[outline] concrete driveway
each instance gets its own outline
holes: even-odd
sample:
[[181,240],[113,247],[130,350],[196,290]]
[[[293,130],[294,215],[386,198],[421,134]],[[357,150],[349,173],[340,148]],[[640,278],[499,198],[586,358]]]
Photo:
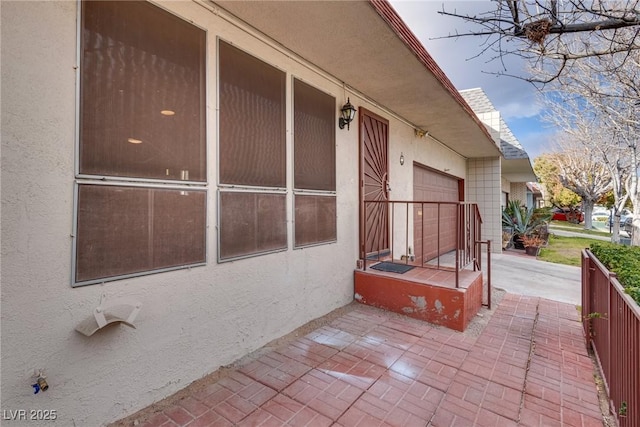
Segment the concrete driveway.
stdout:
[[491,254],[492,270],[492,286],[506,290],[509,293],[539,297],[561,302],[577,305],[581,305],[581,273],[579,267],[570,266],[540,261],[532,256],[514,255],[507,252],[502,254]]

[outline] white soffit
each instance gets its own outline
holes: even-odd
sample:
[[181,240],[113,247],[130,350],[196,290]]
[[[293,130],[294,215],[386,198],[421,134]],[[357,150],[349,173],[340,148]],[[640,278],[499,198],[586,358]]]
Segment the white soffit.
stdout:
[[536,182],[537,178],[531,166],[529,158],[521,158],[519,159],[503,159],[501,169],[502,176],[511,182]]

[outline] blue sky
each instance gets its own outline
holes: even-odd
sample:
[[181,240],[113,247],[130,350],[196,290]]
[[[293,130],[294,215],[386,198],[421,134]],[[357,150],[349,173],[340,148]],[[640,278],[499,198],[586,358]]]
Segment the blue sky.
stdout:
[[[475,58],[482,49],[483,38],[479,36],[442,39],[434,39],[456,33],[463,33],[468,24],[460,19],[441,15],[437,13],[444,5],[445,10],[472,14],[492,10],[496,4],[486,1],[423,1],[391,0],[391,4],[408,26],[420,40],[434,59],[447,75],[457,89],[461,90],[481,87],[501,114],[516,137],[524,147],[532,160],[539,155],[546,151],[555,131],[541,120],[542,105],[537,101],[536,90],[531,84],[515,78],[503,76],[498,77],[489,73],[502,70],[501,61],[490,61],[492,55],[488,54]],[[524,65],[518,58],[505,58],[508,73],[523,75]]]

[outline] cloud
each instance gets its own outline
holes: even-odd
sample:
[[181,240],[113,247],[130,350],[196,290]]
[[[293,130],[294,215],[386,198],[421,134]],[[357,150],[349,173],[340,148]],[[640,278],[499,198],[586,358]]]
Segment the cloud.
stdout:
[[541,103],[534,100],[533,102],[527,99],[510,102],[496,106],[505,120],[527,118],[538,118],[544,109]]

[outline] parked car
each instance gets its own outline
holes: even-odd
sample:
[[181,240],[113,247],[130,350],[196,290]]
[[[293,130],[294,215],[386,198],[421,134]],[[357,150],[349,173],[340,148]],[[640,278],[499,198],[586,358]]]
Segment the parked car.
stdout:
[[610,215],[610,211],[607,209],[603,207],[594,207],[593,211],[592,212],[592,221],[599,222],[603,222],[607,221]]
[[633,215],[628,215],[625,220],[623,224],[621,220],[621,228],[631,236],[633,229],[632,227]]
[[[632,216],[632,212],[628,209],[624,208],[621,212],[620,218],[620,222],[621,230],[625,223],[627,219],[627,218]],[[612,217],[610,214],[607,221],[607,225],[612,228]]]
[[552,220],[561,221],[567,221],[576,223],[580,223],[584,221],[584,213],[578,210],[572,210],[568,207],[559,208],[555,207],[552,212],[553,216],[552,215]]

